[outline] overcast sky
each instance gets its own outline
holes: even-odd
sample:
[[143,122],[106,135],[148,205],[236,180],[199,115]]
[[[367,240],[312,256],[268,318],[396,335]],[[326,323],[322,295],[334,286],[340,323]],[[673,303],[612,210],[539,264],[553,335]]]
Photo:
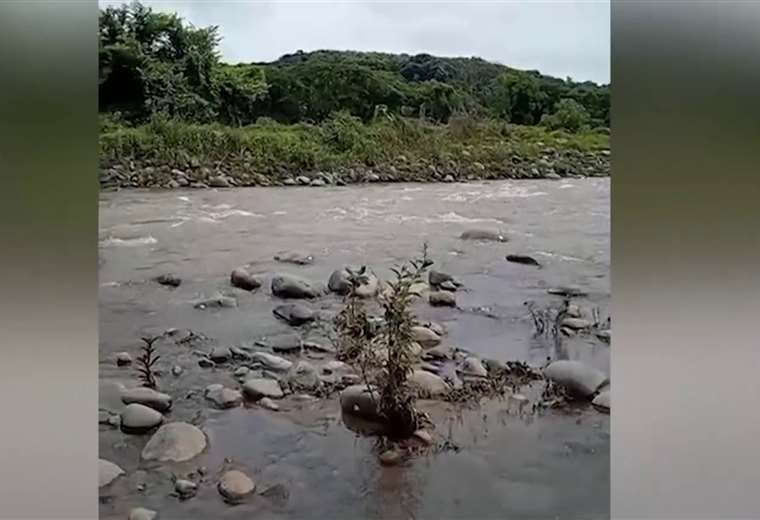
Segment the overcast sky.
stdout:
[[[288,53],[321,49],[366,50],[413,54],[423,52],[444,56],[477,56],[521,69],[534,69],[553,76],[608,83],[610,73],[610,6],[608,0],[562,0],[482,1],[383,1],[301,2],[283,0],[274,2],[230,0],[206,1],[146,0],[142,2],[156,10],[176,12],[196,26],[219,25],[222,38],[221,51],[226,62],[270,61]],[[121,5],[121,1],[101,0],[100,5]]]

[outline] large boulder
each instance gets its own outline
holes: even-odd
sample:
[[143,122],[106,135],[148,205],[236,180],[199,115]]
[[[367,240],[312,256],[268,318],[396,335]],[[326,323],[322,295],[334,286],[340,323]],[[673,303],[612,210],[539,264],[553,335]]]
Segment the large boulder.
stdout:
[[125,474],[124,470],[117,465],[109,461],[103,459],[99,459],[98,474],[99,484],[99,488],[105,487],[114,481],[118,477]]
[[450,386],[439,376],[423,370],[415,370],[409,378],[408,381],[411,387],[417,391],[421,397],[432,398],[441,396],[449,392]]
[[158,429],[145,446],[141,454],[142,458],[149,461],[154,460],[161,462],[182,462],[192,459],[205,449],[207,442],[205,434],[195,426],[182,422],[172,422],[164,425]]
[[227,347],[218,346],[213,348],[208,354],[208,358],[217,364],[225,363],[232,358],[232,353],[231,349]]
[[272,278],[271,286],[272,294],[280,298],[299,299],[312,299],[317,297],[320,291],[312,285],[309,281],[293,275],[278,273]]
[[[350,284],[349,279],[350,275],[349,271],[356,273],[360,272],[360,267],[347,265],[333,272],[330,277],[328,283],[329,290],[340,295],[344,295],[348,293],[350,289]],[[362,297],[372,297],[377,294],[379,283],[377,276],[369,269],[365,269],[365,272],[360,276],[361,284],[357,287],[356,292],[357,296]]]
[[460,239],[464,240],[485,241],[507,242],[507,238],[502,234],[498,232],[490,230],[474,229],[465,231],[460,235]]
[[243,267],[239,267],[232,271],[230,278],[231,285],[244,290],[251,291],[258,289],[261,285],[261,282],[250,273]]
[[121,397],[122,402],[127,405],[135,403],[150,407],[162,413],[168,412],[172,406],[172,399],[170,395],[156,391],[146,387],[137,387],[135,388],[127,389],[122,392]]
[[243,392],[246,397],[254,401],[266,397],[277,399],[282,398],[284,394],[277,380],[262,378],[254,378],[246,381],[243,387]]
[[312,308],[302,303],[287,303],[285,304],[279,305],[273,309],[273,314],[284,321],[293,326],[299,326],[315,320],[316,314]]
[[125,407],[121,415],[121,428],[124,433],[144,433],[160,425],[163,421],[163,416],[157,411],[152,408],[136,403],[132,403]]
[[579,397],[587,398],[594,394],[601,387],[608,382],[608,378],[601,371],[577,361],[567,360],[559,360],[551,363],[544,370],[545,377],[552,381],[564,387],[572,394]]
[[353,415],[371,421],[382,421],[378,408],[379,393],[374,388],[371,393],[366,384],[358,384],[347,387],[340,393],[340,402],[342,413]]

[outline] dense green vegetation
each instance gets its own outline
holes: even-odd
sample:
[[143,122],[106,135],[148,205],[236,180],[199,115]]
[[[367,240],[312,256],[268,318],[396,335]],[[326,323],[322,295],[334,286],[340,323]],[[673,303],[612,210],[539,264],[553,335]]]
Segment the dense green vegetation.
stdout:
[[512,162],[539,157],[545,147],[589,153],[608,147],[609,87],[587,82],[581,83],[544,76],[534,71],[521,71],[477,58],[442,58],[425,54],[411,55],[345,51],[295,52],[270,63],[224,64],[217,49],[221,38],[217,27],[195,28],[175,14],[157,13],[138,3],[101,10],[99,36],[99,100],[101,116],[101,151],[106,166],[126,160],[188,168],[199,164],[217,169],[222,165],[267,174],[288,170],[295,172],[353,166],[376,167],[398,162],[398,156],[455,173],[473,169],[465,161],[504,171]]

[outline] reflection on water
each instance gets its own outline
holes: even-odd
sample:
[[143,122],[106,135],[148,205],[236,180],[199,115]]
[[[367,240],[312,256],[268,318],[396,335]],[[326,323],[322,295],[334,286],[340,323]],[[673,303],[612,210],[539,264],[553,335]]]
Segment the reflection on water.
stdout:
[[[132,384],[134,374],[107,361],[113,352],[136,349],[136,338],[170,328],[191,329],[212,338],[211,344],[231,345],[290,330],[271,315],[276,302],[265,288],[252,294],[231,290],[227,282],[231,269],[250,262],[256,272],[286,271],[325,283],[331,271],[343,263],[370,263],[380,276],[388,276],[391,264],[411,256],[426,239],[437,268],[455,274],[467,288],[456,296],[460,309],[433,308],[421,302],[414,309],[421,318],[443,323],[448,329],[447,343],[492,358],[542,364],[547,357],[580,359],[608,372],[610,348],[592,338],[576,336],[560,344],[533,336],[524,304],[529,299],[541,304],[560,301],[545,292],[551,286],[574,285],[589,293],[586,305],[599,307],[606,317],[609,300],[609,180],[589,180],[430,185],[379,185],[338,188],[237,189],[172,192],[133,191],[101,195],[100,305],[101,379]],[[375,518],[380,519],[433,518],[556,518],[589,519],[609,518],[609,417],[586,407],[534,416],[506,401],[494,401],[477,408],[459,410],[446,403],[422,403],[437,425],[434,437],[445,448],[421,454],[395,467],[379,465],[374,441],[360,425],[343,423],[336,399],[324,401],[283,401],[280,413],[254,407],[215,411],[200,397],[206,384],[237,385],[229,370],[200,370],[192,347],[167,341],[158,344],[167,374],[160,379],[161,389],[176,399],[168,420],[188,420],[197,416],[209,438],[209,449],[197,459],[180,465],[146,466],[138,461],[146,436],[128,436],[101,425],[100,455],[121,465],[129,475],[107,492],[100,509],[101,518],[125,519],[130,508],[138,505],[159,511],[162,518]],[[285,503],[262,495],[233,508],[221,502],[213,480],[226,459],[255,478],[259,492],[281,483],[290,493]],[[203,465],[209,472],[196,497],[182,502],[172,496],[171,473],[185,475]],[[238,297],[237,308],[203,312],[192,308],[191,300],[221,290]],[[505,244],[464,242],[457,238],[466,229],[477,227],[502,231],[511,239]],[[273,256],[289,249],[315,255],[315,264],[301,267],[275,263]],[[154,276],[171,271],[183,278],[182,286],[171,290],[150,282]],[[505,254],[539,255],[543,269],[507,263]],[[170,364],[180,364],[185,370],[180,378],[167,375]],[[317,305],[334,310],[341,301],[329,296]]]

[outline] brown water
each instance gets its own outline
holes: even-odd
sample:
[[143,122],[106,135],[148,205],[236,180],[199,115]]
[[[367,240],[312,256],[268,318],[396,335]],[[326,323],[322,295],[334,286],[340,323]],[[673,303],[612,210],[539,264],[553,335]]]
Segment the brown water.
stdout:
[[[579,359],[609,372],[609,346],[588,337],[570,338],[558,349],[550,342],[535,339],[523,302],[530,299],[544,305],[557,300],[545,292],[550,286],[573,285],[589,292],[582,304],[599,307],[606,317],[609,303],[609,179],[420,185],[406,184],[319,188],[263,188],[163,192],[133,191],[102,194],[100,206],[100,333],[102,382],[135,383],[133,370],[115,367],[109,356],[121,349],[136,353],[138,337],[174,327],[204,333],[214,344],[231,345],[290,330],[270,313],[277,303],[265,286],[254,294],[233,290],[227,281],[232,268],[252,262],[256,273],[284,271],[325,283],[333,269],[344,263],[370,264],[381,277],[389,275],[388,267],[415,254],[426,239],[437,268],[457,276],[467,288],[457,295],[459,309],[433,308],[421,301],[415,309],[418,315],[447,325],[447,342],[491,358],[542,363],[547,357]],[[122,466],[129,474],[105,493],[101,500],[101,518],[125,518],[129,508],[139,505],[160,511],[163,518],[609,518],[609,418],[589,408],[520,417],[500,401],[458,414],[439,402],[424,405],[437,420],[437,436],[448,437],[462,449],[420,456],[400,467],[386,468],[377,464],[371,439],[355,436],[341,421],[336,399],[313,403],[286,403],[280,413],[248,408],[220,411],[211,409],[199,395],[210,382],[237,386],[228,369],[200,369],[190,348],[159,342],[163,370],[176,363],[186,368],[182,377],[162,376],[159,387],[176,399],[169,420],[197,419],[209,436],[209,451],[183,465],[153,467],[138,461],[147,436],[129,436],[101,425],[100,455]],[[214,487],[214,476],[227,457],[255,478],[260,488],[283,482],[291,492],[285,505],[260,497],[234,508],[222,502]],[[183,502],[171,496],[170,472],[183,474],[204,465],[211,473],[196,497]],[[189,302],[220,290],[238,297],[237,309],[195,310]],[[509,237],[508,243],[468,242],[457,238],[465,229],[497,229]],[[274,263],[273,255],[288,250],[314,254],[316,263],[303,267]],[[531,254],[545,265],[540,269],[505,262],[508,253]],[[183,278],[181,287],[171,290],[148,280],[169,271]],[[319,305],[334,310],[340,301],[328,296]],[[141,481],[148,485],[144,492],[135,488]]]

